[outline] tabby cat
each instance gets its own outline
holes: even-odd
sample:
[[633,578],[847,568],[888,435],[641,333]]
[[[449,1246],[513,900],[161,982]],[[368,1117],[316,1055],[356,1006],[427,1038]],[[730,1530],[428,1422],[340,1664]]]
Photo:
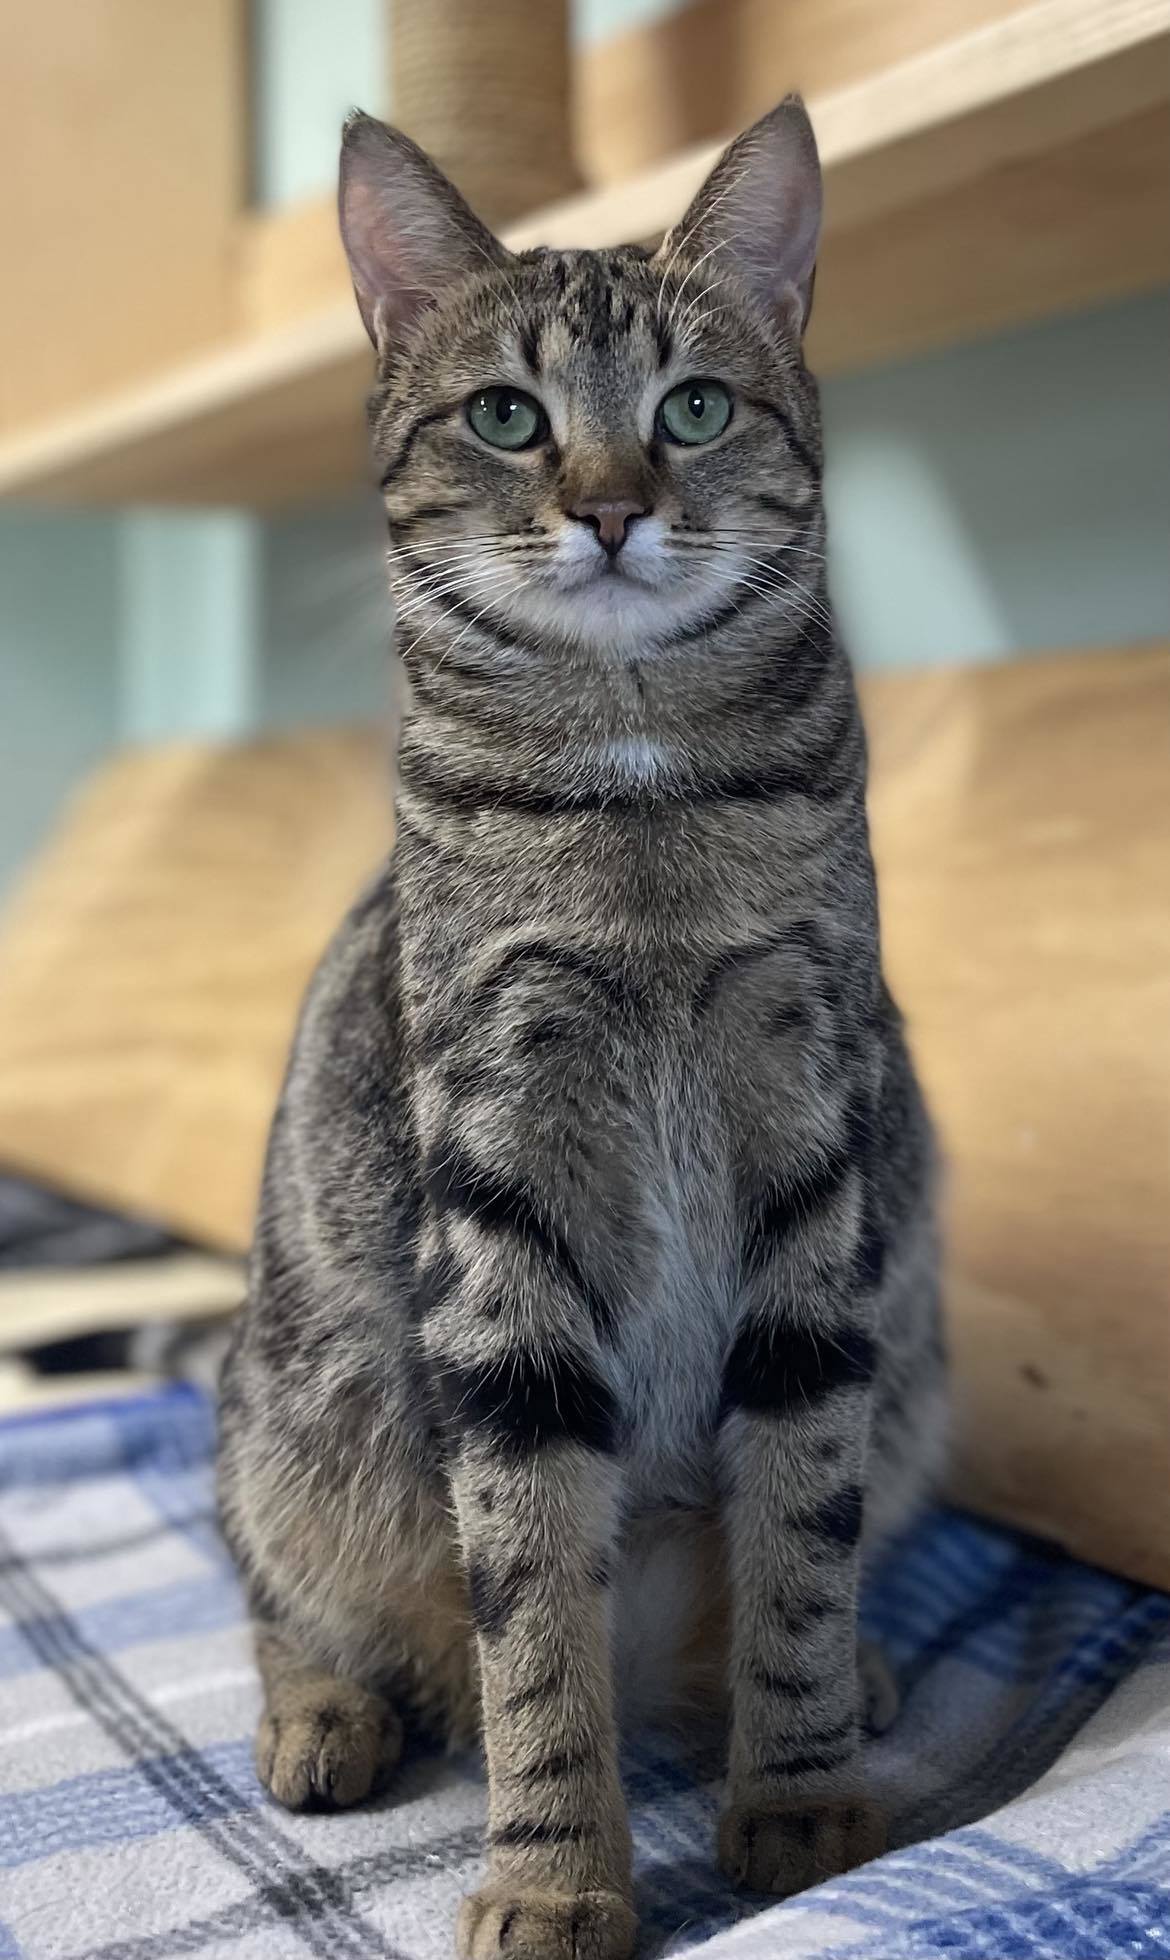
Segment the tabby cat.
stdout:
[[930,1131],[881,964],[859,710],[826,599],[818,392],[802,360],[822,205],[816,145],[802,104],[791,97],[731,146],[660,249],[507,252],[407,138],[360,114],[343,134],[340,219],[360,308],[378,356],[371,417],[409,702],[401,731],[395,853],[344,923],[310,989],[271,1138],[246,1308],[223,1374],[220,1485],[223,1522],[249,1591],[265,1697],[258,1770],[283,1805],[355,1803],[394,1765],[405,1712],[487,1746],[489,1871],[459,1921],[462,1955],[615,1960],[633,1948],[630,1837],[618,1772],[619,1692],[666,1683],[685,1701],[718,1677],[728,1686],[729,1773],[717,1847],[723,1871],[753,1890],[788,1894],[878,1853],[883,1829],[861,1777],[856,1597],[862,1564],[921,1499],[944,1430]]

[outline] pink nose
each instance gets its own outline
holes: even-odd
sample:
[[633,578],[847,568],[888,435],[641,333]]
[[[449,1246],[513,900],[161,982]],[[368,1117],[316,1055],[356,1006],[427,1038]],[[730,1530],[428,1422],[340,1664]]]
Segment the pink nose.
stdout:
[[590,526],[609,557],[614,559],[626,540],[630,523],[635,519],[649,514],[644,506],[633,499],[598,499],[584,499],[574,506],[569,514]]

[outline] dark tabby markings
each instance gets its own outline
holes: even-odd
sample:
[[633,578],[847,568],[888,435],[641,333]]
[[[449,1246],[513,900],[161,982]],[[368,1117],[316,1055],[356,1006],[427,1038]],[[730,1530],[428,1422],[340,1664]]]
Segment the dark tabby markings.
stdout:
[[495,810],[535,817],[575,815],[601,807],[601,800],[543,791],[517,780],[477,780],[451,774],[437,759],[423,751],[403,745],[399,762],[400,781],[411,793],[441,805],[457,815],[473,816],[489,805]]
[[[514,625],[503,631],[494,621],[489,622],[486,618],[479,618],[479,631],[485,636],[493,637],[499,645],[518,651],[539,654],[546,649],[546,643],[539,637],[520,632]],[[454,595],[444,594],[443,610],[438,623],[445,626],[457,620],[473,628],[479,616],[479,607],[473,602],[464,600]],[[445,659],[445,670],[451,663]]]
[[537,1016],[525,1024],[514,1040],[516,1048],[521,1055],[528,1056],[539,1054],[550,1047],[565,1044],[572,1040],[577,1031],[577,1023],[568,1015],[550,1011]]
[[[864,740],[855,724],[852,706],[845,702],[815,749],[803,750],[798,760],[772,757],[696,783],[663,780],[650,784],[563,792],[508,777],[481,778],[455,774],[438,758],[405,742],[399,757],[399,781],[414,795],[437,803],[455,815],[474,816],[490,806],[492,812],[546,819],[612,812],[642,811],[670,804],[701,806],[732,801],[778,803],[796,795],[825,805],[836,801],[854,778],[860,788]],[[667,642],[677,646],[698,632]],[[744,612],[747,601],[732,608],[734,613]],[[717,619],[704,630],[717,631]],[[497,632],[501,645],[509,638]]]
[[849,1603],[822,1598],[813,1598],[794,1608],[783,1595],[778,1595],[775,1604],[775,1616],[783,1631],[794,1637],[804,1637],[815,1627],[830,1619],[852,1617],[852,1609]]
[[818,614],[805,612],[788,624],[785,638],[772,651],[770,667],[762,676],[753,673],[737,695],[735,706],[748,708],[758,715],[763,701],[773,702],[785,711],[791,728],[796,715],[811,707],[821,691],[834,688],[841,693],[841,673],[834,660],[834,644],[832,634]]
[[578,1841],[585,1833],[582,1825],[571,1823],[554,1823],[534,1818],[515,1820],[491,1833],[489,1841],[495,1848],[522,1848],[530,1846],[566,1844]]
[[530,316],[524,322],[521,334],[521,352],[531,374],[537,377],[541,374],[542,365],[539,330],[535,321]]
[[583,1749],[573,1752],[567,1751],[547,1756],[529,1765],[518,1772],[518,1780],[528,1784],[544,1781],[562,1780],[570,1776],[593,1768],[597,1761],[596,1750]]
[[448,1361],[438,1364],[438,1380],[448,1424],[457,1429],[482,1429],[505,1452],[518,1454],[553,1445],[570,1443],[603,1452],[613,1450],[618,1407],[611,1392],[584,1360],[551,1346],[539,1356],[516,1348],[486,1363],[473,1364]]
[[471,1615],[476,1628],[486,1638],[493,1639],[503,1635],[520,1604],[524,1593],[536,1570],[533,1560],[518,1559],[509,1565],[493,1569],[482,1559],[474,1558],[469,1561],[467,1575]]
[[809,514],[810,509],[816,509],[815,503],[796,504],[766,492],[757,492],[754,499],[761,508],[794,521],[799,521]]
[[812,1753],[767,1761],[761,1766],[763,1775],[784,1779],[826,1772],[842,1766],[849,1761],[853,1752],[849,1750],[836,1750],[819,1753]]
[[419,1268],[416,1276],[413,1306],[416,1320],[421,1323],[442,1307],[459,1281],[459,1269],[449,1249],[443,1247],[429,1263]]
[[768,415],[778,423],[791,450],[803,467],[815,478],[819,478],[819,464],[816,457],[798,434],[789,415],[776,404],[762,398],[745,396],[748,405]]
[[523,1184],[478,1164],[457,1142],[441,1140],[430,1153],[425,1172],[427,1190],[440,1216],[451,1211],[473,1220],[485,1233],[512,1234],[577,1288],[598,1331],[610,1331],[614,1317],[610,1302],[592,1285],[554,1224],[544,1217],[534,1193]]
[[745,581],[735,587],[730,597],[720,609],[694,625],[679,632],[663,643],[668,647],[682,645],[713,636],[737,621],[745,619],[761,607],[771,602],[772,595],[765,589],[750,585]]
[[854,1166],[854,1159],[847,1147],[838,1147],[820,1160],[785,1170],[757,1202],[744,1233],[744,1270],[749,1274],[762,1270],[794,1225],[818,1216],[836,1199]]
[[874,1342],[862,1329],[850,1326],[820,1332],[810,1327],[752,1315],[741,1325],[725,1367],[721,1402],[724,1413],[734,1409],[781,1417],[816,1405],[837,1390],[865,1385],[872,1379],[876,1358]]
[[447,419],[461,404],[448,402],[420,415],[412,422],[389,461],[384,465],[380,479],[380,487],[385,490],[407,461],[418,438],[426,428]]
[[465,1105],[476,1097],[490,1092],[496,1086],[497,1076],[489,1056],[483,1052],[473,1055],[463,1055],[456,1058],[444,1057],[441,1080],[448,1102],[455,1106]]
[[767,758],[722,777],[699,783],[693,801],[735,801],[775,803],[796,795],[824,805],[835,801],[855,776],[860,785],[864,745],[851,705],[844,702],[815,746],[802,746],[798,760]]
[[841,1745],[856,1743],[857,1725],[854,1716],[805,1737],[806,1753],[782,1759],[774,1759],[761,1766],[765,1775],[794,1776],[829,1767],[848,1759],[851,1750]]
[[767,1032],[777,1037],[806,1030],[811,1026],[812,1018],[807,1007],[795,1002],[780,1003],[769,1010],[765,1024]]
[[709,1011],[727,978],[742,972],[784,948],[788,935],[783,930],[763,939],[740,946],[726,948],[714,958],[696,989],[693,998],[693,1011],[696,1017]]
[[541,1702],[549,1699],[560,1690],[562,1677],[559,1671],[548,1671],[527,1686],[512,1693],[505,1702],[505,1712],[511,1715],[522,1712]]
[[801,1699],[813,1693],[823,1684],[813,1677],[802,1675],[794,1675],[761,1667],[753,1670],[753,1679],[756,1685],[769,1694],[782,1698]]
[[463,721],[497,734],[508,725],[508,704],[490,692],[488,675],[454,658],[448,658],[430,668],[419,659],[411,661],[411,686],[416,702],[424,704],[435,714],[449,721]]
[[449,1050],[466,1038],[468,1030],[462,1022],[449,1017],[440,1016],[424,1023],[411,1034],[412,1058],[422,1066],[431,1067],[444,1058]]
[[435,504],[419,506],[401,515],[388,515],[388,523],[391,533],[401,537],[423,523],[458,515],[467,506],[461,504]]
[[864,1210],[862,1226],[856,1251],[854,1265],[855,1282],[859,1290],[867,1292],[876,1291],[880,1286],[884,1274],[886,1247],[884,1235],[874,1213],[872,1201],[867,1199]]
[[852,1484],[845,1487],[811,1511],[800,1516],[794,1521],[798,1529],[807,1536],[819,1538],[843,1549],[853,1548],[860,1536],[863,1518],[864,1494],[860,1485]]
[[547,966],[556,972],[582,979],[602,993],[610,1007],[621,1009],[628,1004],[629,990],[612,964],[594,951],[564,946],[545,939],[530,939],[513,943],[502,954],[494,966],[478,984],[473,997],[478,1004],[501,993],[519,971],[532,964]]

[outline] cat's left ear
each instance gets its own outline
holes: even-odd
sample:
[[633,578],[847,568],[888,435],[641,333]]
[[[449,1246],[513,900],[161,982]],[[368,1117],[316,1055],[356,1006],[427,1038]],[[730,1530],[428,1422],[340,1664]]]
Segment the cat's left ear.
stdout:
[[657,256],[665,265],[674,252],[693,261],[705,257],[703,285],[710,282],[721,259],[767,310],[789,316],[794,330],[802,333],[809,317],[822,214],[822,179],[814,131],[801,98],[792,94],[738,138],[725,150],[680,222],[665,238]]

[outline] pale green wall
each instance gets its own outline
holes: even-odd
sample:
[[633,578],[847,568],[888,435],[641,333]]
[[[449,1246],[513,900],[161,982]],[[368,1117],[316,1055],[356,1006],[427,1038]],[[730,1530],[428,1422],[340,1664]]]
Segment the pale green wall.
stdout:
[[121,565],[118,522],[110,518],[70,518],[6,512],[0,520],[0,891],[5,887],[41,836],[64,797],[116,739],[118,712],[117,664]]
[[267,725],[283,727],[314,721],[342,721],[383,716],[388,704],[390,675],[390,611],[384,572],[385,532],[377,500],[370,495],[322,510],[287,517],[265,524],[262,544],[265,605],[258,685],[260,715]]
[[259,718],[259,650],[264,630],[263,527],[250,517],[234,511],[206,511],[194,515],[138,509],[127,514],[121,524],[122,612],[119,639],[121,736],[128,741],[156,741],[175,735],[230,738],[255,725]]
[[254,183],[260,202],[280,205],[330,188],[336,166],[338,132],[344,115],[355,105],[379,114],[387,107],[388,73],[383,0],[265,0],[252,0],[253,73],[255,77]]
[[1051,647],[1120,643],[1170,634],[1170,290],[828,384],[824,391],[834,592],[851,646],[863,664],[927,663],[1005,656]]

